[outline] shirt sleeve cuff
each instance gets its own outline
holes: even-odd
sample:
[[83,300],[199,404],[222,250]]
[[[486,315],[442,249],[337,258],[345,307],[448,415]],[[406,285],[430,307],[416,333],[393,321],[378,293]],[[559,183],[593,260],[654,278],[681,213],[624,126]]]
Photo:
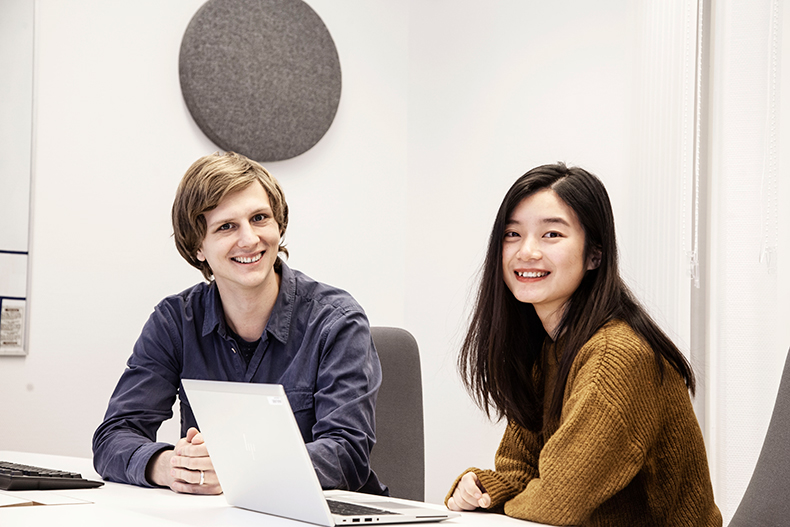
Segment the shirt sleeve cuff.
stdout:
[[173,445],[161,442],[147,443],[141,446],[135,451],[130,459],[127,473],[131,483],[143,487],[156,487],[146,479],[146,470],[149,462],[153,456],[162,451],[173,449]]

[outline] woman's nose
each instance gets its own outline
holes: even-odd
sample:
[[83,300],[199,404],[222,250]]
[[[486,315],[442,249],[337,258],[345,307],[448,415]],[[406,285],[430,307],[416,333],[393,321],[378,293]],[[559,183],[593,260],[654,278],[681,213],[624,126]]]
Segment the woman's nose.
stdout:
[[519,247],[518,254],[519,259],[524,260],[539,259],[542,255],[540,251],[539,245],[536,240],[530,237],[524,237]]

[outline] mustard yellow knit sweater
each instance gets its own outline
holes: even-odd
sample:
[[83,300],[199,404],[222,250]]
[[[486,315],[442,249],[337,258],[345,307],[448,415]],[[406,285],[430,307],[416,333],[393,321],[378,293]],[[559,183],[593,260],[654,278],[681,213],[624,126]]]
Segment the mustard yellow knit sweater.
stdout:
[[[581,349],[571,369],[564,395],[561,419],[557,427],[544,439],[510,421],[496,454],[494,471],[473,469],[492,499],[491,511],[547,524],[619,527],[654,526],[671,527],[722,526],[722,518],[714,500],[702,435],[685,385],[680,375],[666,362],[662,383],[652,350],[623,321],[613,321],[604,326]],[[552,386],[557,370],[556,360],[544,360],[546,387]],[[556,356],[552,345],[543,348],[547,358]],[[451,496],[457,484],[457,479],[447,497]]]

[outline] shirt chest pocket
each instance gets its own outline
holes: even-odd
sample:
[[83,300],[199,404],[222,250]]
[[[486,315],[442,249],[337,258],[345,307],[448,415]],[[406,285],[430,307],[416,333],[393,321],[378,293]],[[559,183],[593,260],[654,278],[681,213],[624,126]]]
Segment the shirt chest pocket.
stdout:
[[286,390],[286,394],[290,405],[294,414],[301,411],[312,410],[314,406],[314,399],[312,391],[298,390],[294,391]]
[[304,441],[307,443],[313,441],[312,429],[316,422],[314,403],[314,397],[312,391],[292,391],[286,390],[286,394],[290,405],[295,417]]

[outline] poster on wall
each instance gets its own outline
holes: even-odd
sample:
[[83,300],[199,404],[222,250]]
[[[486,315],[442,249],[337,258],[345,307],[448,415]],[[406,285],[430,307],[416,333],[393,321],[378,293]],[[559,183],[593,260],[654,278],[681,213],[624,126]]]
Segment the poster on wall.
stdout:
[[0,249],[0,355],[26,355],[25,343],[27,295],[27,275],[28,253],[20,251],[5,251]]
[[25,332],[25,321],[26,301],[16,299],[0,298],[0,355],[25,355],[25,349],[24,340]]

